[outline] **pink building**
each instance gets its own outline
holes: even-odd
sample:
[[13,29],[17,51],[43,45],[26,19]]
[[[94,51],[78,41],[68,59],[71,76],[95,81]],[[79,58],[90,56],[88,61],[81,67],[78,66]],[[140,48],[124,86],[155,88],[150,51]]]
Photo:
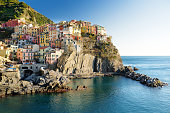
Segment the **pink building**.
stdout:
[[22,63],[31,63],[35,62],[34,59],[34,52],[33,52],[29,49],[23,49],[23,56]]
[[33,37],[33,41],[31,41],[35,44],[39,44],[39,42],[38,35],[37,37]]
[[31,42],[33,42],[34,38],[35,37],[33,37],[28,34],[24,34],[23,36],[22,34],[22,38],[27,40]]
[[52,48],[56,48],[56,46],[55,41],[51,41],[50,44],[51,49]]
[[49,27],[49,31],[56,30],[56,25],[54,24],[50,24]]
[[32,48],[28,49],[27,47],[27,49],[19,48],[17,51],[17,59],[24,64],[25,63],[35,63],[35,58],[39,59],[38,58],[37,56],[36,58],[37,52],[34,52]]
[[2,27],[14,27],[18,26],[23,25],[25,24],[25,20],[23,19],[13,19],[11,20],[12,19],[8,20],[8,22],[2,24]]
[[22,49],[23,50],[22,48],[18,48],[17,51],[17,59],[20,61],[22,61],[23,57]]

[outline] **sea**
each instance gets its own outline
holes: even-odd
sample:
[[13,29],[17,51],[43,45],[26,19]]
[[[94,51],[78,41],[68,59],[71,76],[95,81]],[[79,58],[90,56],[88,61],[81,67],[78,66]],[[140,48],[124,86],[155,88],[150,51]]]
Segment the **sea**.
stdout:
[[5,98],[0,99],[0,113],[170,113],[170,56],[122,56],[122,58],[124,65],[128,65],[139,68],[138,73],[145,74],[154,78],[159,78],[160,80],[169,84],[169,86],[154,88],[143,85],[138,82],[122,76],[106,77],[98,77],[91,79],[75,79],[71,81],[70,86],[74,88],[78,85],[85,85],[89,88],[87,90],[77,91],[71,91],[63,93],[38,94],[31,95],[27,95],[9,96]]

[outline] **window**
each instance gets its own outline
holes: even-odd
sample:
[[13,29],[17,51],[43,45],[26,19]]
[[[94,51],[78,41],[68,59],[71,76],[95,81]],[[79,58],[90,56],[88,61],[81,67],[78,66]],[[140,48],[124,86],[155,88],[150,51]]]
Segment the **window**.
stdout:
[[22,67],[22,69],[28,69],[28,67]]

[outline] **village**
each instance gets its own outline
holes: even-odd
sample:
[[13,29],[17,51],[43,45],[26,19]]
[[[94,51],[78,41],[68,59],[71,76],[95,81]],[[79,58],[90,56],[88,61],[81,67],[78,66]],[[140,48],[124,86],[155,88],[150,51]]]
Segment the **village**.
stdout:
[[69,45],[73,45],[74,49],[78,52],[79,52],[83,49],[82,45],[84,37],[89,37],[89,35],[93,36],[98,41],[102,41],[106,42],[108,41],[108,37],[105,28],[99,25],[91,25],[91,22],[83,21],[72,20],[68,22],[69,21],[62,21],[58,23],[54,24],[49,24],[42,26],[37,26],[30,24],[26,23],[25,19],[20,18],[22,19],[17,19],[7,20],[9,21],[0,25],[1,28],[13,28],[15,32],[11,34],[11,38],[7,38],[1,41],[0,42],[0,48],[1,64],[5,65],[6,64],[18,64],[26,65],[41,64],[54,64],[61,55],[66,51],[67,51]]

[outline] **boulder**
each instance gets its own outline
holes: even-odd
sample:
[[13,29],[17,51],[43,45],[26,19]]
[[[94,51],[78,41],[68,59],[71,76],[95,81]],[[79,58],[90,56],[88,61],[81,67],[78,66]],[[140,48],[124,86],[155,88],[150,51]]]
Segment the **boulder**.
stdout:
[[138,68],[134,67],[133,70],[135,71],[140,70]]
[[124,66],[124,69],[125,73],[128,72],[134,72],[134,71],[131,66]]
[[83,90],[87,89],[87,86],[84,86],[80,85],[78,86],[77,86],[76,90]]

